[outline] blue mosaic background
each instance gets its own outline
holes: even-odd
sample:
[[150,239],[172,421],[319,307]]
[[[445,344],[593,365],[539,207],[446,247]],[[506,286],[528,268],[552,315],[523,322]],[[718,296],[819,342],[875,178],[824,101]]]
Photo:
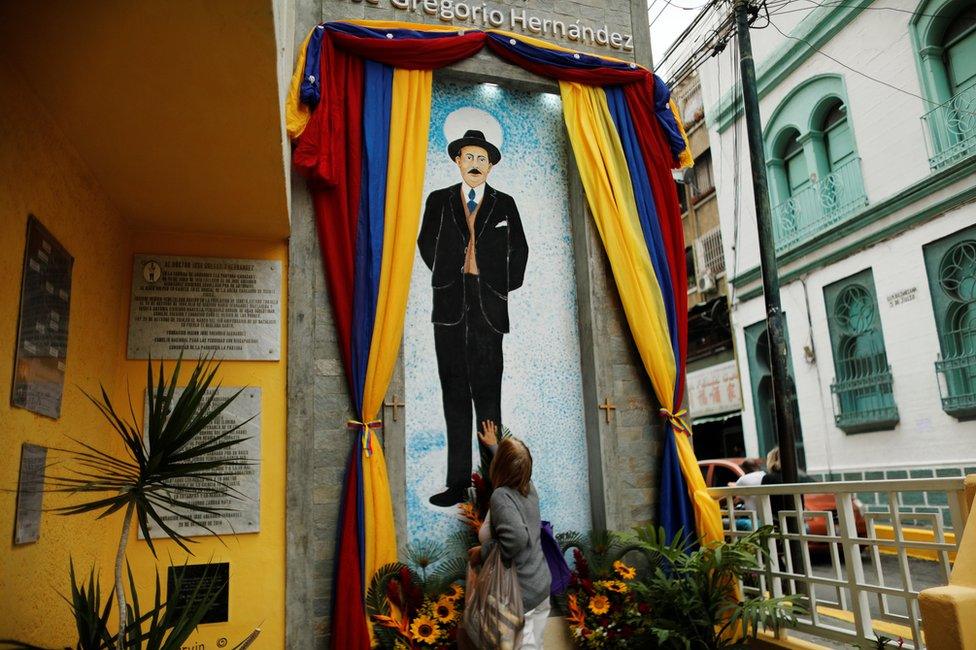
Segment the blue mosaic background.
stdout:
[[[504,338],[505,366],[502,393],[503,423],[527,443],[535,458],[534,481],[539,492],[543,519],[552,521],[557,531],[590,529],[590,513],[583,416],[576,288],[568,204],[566,146],[559,95],[516,92],[485,84],[473,86],[435,81],[424,193],[461,182],[457,167],[447,154],[446,120],[451,129],[480,129],[492,140],[500,125],[502,161],[492,170],[487,184],[515,197],[530,248],[524,286],[509,295],[511,330]],[[405,324],[404,355],[407,412],[406,435],[408,527],[410,542],[426,539],[444,540],[462,525],[454,510],[431,507],[427,497],[442,490],[446,474],[445,428],[430,317],[431,303],[430,272],[416,255]],[[480,110],[491,115],[498,125],[477,116]],[[477,445],[473,443],[474,467],[478,467]]]

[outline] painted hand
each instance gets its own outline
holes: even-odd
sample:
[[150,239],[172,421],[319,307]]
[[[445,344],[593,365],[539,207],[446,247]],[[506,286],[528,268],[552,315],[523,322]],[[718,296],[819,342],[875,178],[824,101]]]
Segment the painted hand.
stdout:
[[468,553],[469,563],[473,566],[478,566],[481,562],[481,546],[474,546],[469,549]]
[[482,430],[478,434],[479,439],[484,446],[492,447],[498,445],[497,431],[497,427],[494,422],[490,420],[482,421]]

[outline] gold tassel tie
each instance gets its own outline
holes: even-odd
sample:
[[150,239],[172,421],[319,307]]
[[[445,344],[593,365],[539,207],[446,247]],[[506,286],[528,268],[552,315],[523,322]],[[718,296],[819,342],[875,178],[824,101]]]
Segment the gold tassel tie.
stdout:
[[347,420],[347,427],[351,429],[361,430],[361,446],[367,457],[372,456],[372,442],[370,434],[371,430],[381,429],[383,425],[382,420],[374,420],[367,423],[356,420]]
[[682,409],[676,412],[673,412],[665,408],[661,408],[659,412],[661,416],[668,420],[674,429],[683,433],[686,435],[691,436],[692,433],[691,428],[683,418],[687,413],[687,409]]

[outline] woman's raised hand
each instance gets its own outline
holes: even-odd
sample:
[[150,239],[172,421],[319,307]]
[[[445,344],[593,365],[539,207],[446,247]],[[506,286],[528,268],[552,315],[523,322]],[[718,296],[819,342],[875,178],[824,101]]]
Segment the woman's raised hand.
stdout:
[[493,421],[489,420],[482,421],[482,430],[478,432],[478,437],[482,444],[489,447],[493,447],[498,444],[497,431],[497,426]]

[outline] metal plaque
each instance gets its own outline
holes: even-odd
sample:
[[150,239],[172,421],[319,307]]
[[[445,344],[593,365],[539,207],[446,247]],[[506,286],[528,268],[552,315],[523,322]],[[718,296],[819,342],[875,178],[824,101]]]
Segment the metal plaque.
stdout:
[[52,418],[59,418],[62,398],[65,371],[73,257],[34,216],[29,215],[23,270],[16,352],[10,404]]
[[167,576],[167,603],[174,608],[177,616],[181,615],[183,610],[196,601],[202,600],[212,590],[219,590],[217,597],[199,622],[202,624],[228,621],[229,583],[229,562],[177,566],[169,566]]
[[16,505],[14,544],[23,544],[35,542],[39,539],[47,448],[24,442],[22,449]]
[[[201,432],[196,442],[210,439],[246,422],[226,439],[247,438],[244,442],[205,456],[204,460],[223,458],[250,461],[247,465],[231,467],[232,475],[221,477],[221,481],[231,489],[231,493],[223,495],[206,490],[214,486],[210,480],[182,481],[182,485],[204,489],[192,494],[188,500],[211,507],[233,509],[233,512],[216,515],[193,513],[192,518],[204,524],[207,528],[179,518],[174,514],[162,512],[165,525],[188,537],[211,535],[207,527],[219,535],[260,532],[260,485],[261,425],[260,420],[261,388],[248,388],[243,392]],[[216,389],[215,403],[220,403],[238,391],[235,387]],[[167,537],[165,531],[149,519],[149,534],[154,539]],[[174,394],[173,404],[179,399],[183,389],[177,388]],[[181,500],[187,500],[186,494],[181,494]],[[144,538],[140,529],[139,537]]]
[[279,360],[281,335],[281,262],[270,260],[136,255],[134,260],[129,321],[128,354],[129,359],[172,359],[181,356],[194,357],[212,354],[223,360]]

